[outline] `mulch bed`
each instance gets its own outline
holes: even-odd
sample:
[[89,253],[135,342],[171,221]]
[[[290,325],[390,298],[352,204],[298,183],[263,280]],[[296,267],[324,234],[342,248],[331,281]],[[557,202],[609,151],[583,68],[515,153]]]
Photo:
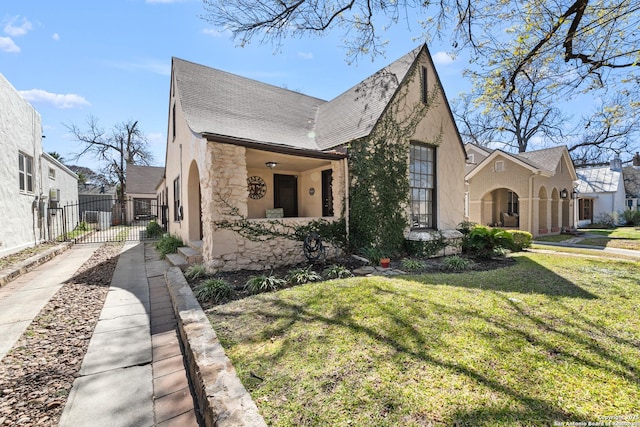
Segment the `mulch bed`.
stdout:
[[78,372],[105,300],[122,244],[106,244],[96,250],[92,257],[83,264],[72,278],[63,285],[33,321],[19,340],[0,363],[0,426],[57,426],[73,382]]

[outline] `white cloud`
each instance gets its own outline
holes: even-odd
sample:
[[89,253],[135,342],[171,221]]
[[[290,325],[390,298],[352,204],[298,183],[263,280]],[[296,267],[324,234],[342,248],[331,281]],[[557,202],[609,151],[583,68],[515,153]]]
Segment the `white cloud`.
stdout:
[[440,51],[431,57],[436,65],[446,65],[454,62],[454,59],[447,53],[443,51]]
[[33,90],[19,91],[22,96],[28,101],[32,103],[40,103],[49,104],[59,109],[68,109],[92,105],[83,97],[76,94],[55,94],[39,89],[31,89]]
[[0,37],[0,51],[2,51],[10,53],[17,53],[21,51],[20,47],[16,45],[14,41],[9,37]]
[[202,30],[203,34],[218,38],[228,38],[232,36],[232,32],[230,30],[226,29],[222,30],[207,28],[206,28]]
[[151,145],[160,145],[164,146],[166,142],[166,138],[165,138],[164,134],[155,132],[157,133],[151,132],[153,133],[150,133],[146,134],[147,139]]
[[55,33],[52,35],[52,39],[58,41],[60,38],[59,34],[57,33]]
[[4,28],[4,32],[10,36],[16,37],[24,35],[28,33],[33,28],[31,23],[25,18],[21,19],[22,24],[18,26],[14,25],[20,18],[19,16],[14,16],[16,17],[11,18]]
[[308,60],[314,59],[313,58],[313,53],[309,52],[298,52],[298,56],[301,58]]

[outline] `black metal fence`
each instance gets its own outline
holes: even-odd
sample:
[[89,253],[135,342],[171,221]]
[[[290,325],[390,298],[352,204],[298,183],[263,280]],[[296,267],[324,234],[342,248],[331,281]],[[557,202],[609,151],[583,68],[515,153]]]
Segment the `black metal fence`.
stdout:
[[[50,240],[67,241],[74,241],[78,243],[99,243],[115,241],[156,239],[159,235],[147,232],[164,228],[163,214],[167,211],[162,206],[158,206],[156,199],[129,198],[122,201],[115,197],[92,196],[81,200],[77,203],[63,206],[52,205],[48,207],[47,224],[47,230]],[[148,227],[152,221],[156,223],[152,227]]]

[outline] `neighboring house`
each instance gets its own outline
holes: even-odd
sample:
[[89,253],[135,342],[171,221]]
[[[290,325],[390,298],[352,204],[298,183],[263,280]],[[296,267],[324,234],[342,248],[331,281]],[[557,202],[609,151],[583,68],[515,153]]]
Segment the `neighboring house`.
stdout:
[[625,204],[626,208],[634,210],[640,210],[640,153],[636,152],[632,160],[632,165],[623,168],[623,177],[626,196]]
[[[0,73],[0,163],[0,203],[3,208],[3,218],[0,230],[0,255],[6,255],[57,237],[60,228],[49,225],[57,222],[55,209],[49,210],[51,190],[59,190],[61,200],[72,200],[77,197],[77,182],[77,176],[49,155],[42,153],[42,124],[40,115]],[[54,205],[60,202],[53,199]],[[58,198],[57,191],[54,198]]]
[[618,158],[612,160],[609,166],[602,167],[580,168],[576,169],[578,180],[576,189],[578,198],[578,226],[582,227],[595,223],[593,222],[603,215],[619,213],[626,209],[625,200],[625,190],[622,172],[622,165],[620,159]]
[[78,216],[75,223],[82,222],[90,223],[97,222],[99,218],[106,218],[108,223],[113,225],[114,219],[118,218],[118,209],[116,205],[117,197],[117,186],[110,186],[102,184],[83,183],[78,185]]
[[528,231],[534,236],[560,233],[562,229],[575,226],[575,217],[574,182],[577,178],[573,163],[565,146],[515,154],[497,150],[491,150],[468,143],[466,147],[469,158],[465,180],[467,188],[466,203],[467,220],[480,224],[512,228]]
[[[271,226],[276,216],[278,224],[289,227],[303,225],[320,218],[330,221],[345,218],[349,230],[350,217],[350,191],[364,185],[350,174],[349,144],[365,144],[386,118],[399,122],[413,114],[408,105],[427,104],[427,94],[441,86],[427,47],[421,46],[330,101],[323,100],[176,58],[172,61],[165,181],[158,189],[158,200],[168,205],[168,231],[187,242],[202,240],[203,257],[208,270],[262,269],[305,261],[301,244],[276,236],[259,241],[249,239],[232,229],[221,226],[222,222],[244,218],[248,224]],[[430,240],[438,231],[447,236],[461,236],[455,229],[463,218],[465,152],[444,93],[436,89],[436,104],[416,124],[412,134],[398,142],[407,148],[411,188],[409,205],[397,207],[411,225],[405,233],[409,239]]]
[[[78,176],[72,171],[47,153],[42,153],[41,160],[42,193],[45,199],[44,208],[47,212],[46,219],[46,234],[43,236],[45,240],[54,240],[58,238],[75,227],[74,214],[78,211],[75,205],[79,198],[78,187]],[[67,206],[67,212],[63,216],[63,209]]]
[[127,164],[126,169],[126,196],[128,200],[127,207],[127,218],[130,223],[133,221],[154,219],[158,217],[157,188],[163,177],[165,167],[143,166],[139,165]]

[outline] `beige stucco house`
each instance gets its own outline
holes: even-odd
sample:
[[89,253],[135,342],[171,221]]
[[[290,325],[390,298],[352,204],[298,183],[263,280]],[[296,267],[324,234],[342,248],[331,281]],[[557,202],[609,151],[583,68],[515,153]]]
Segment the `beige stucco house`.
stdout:
[[[227,221],[245,221],[245,225],[286,230],[321,218],[330,221],[345,219],[348,234],[350,218],[350,190],[360,184],[350,173],[349,147],[364,143],[386,117],[398,122],[411,114],[411,105],[419,104],[427,92],[436,94],[434,106],[412,126],[412,133],[399,142],[407,147],[407,171],[411,165],[411,197],[407,206],[397,206],[407,217],[406,237],[426,240],[434,232],[453,233],[463,217],[465,152],[444,93],[438,89],[441,85],[426,46],[421,46],[330,101],[323,100],[176,58],[172,59],[166,164],[164,180],[157,190],[159,202],[168,206],[167,221],[168,231],[188,242],[201,242],[204,261],[209,270],[262,269],[305,261],[301,242],[275,236],[257,241],[223,225]],[[329,255],[335,254],[335,248],[329,248]]]
[[576,226],[575,220],[577,207],[574,190],[577,178],[575,169],[566,147],[562,146],[534,151],[514,154],[475,145],[467,144],[468,161],[465,179],[467,192],[465,212],[467,220],[476,223],[528,231],[534,236],[558,234],[565,228]]

